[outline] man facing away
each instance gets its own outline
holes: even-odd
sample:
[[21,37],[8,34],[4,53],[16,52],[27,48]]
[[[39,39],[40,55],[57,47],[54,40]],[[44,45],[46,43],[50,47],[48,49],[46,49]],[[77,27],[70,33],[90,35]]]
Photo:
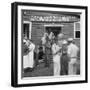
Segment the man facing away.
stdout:
[[60,64],[61,62],[61,75],[68,75],[68,64],[70,60],[67,53],[67,41],[65,39],[62,44],[63,44],[62,47],[62,51],[61,60]]
[[47,37],[45,45],[45,57],[44,62],[45,60],[45,67],[49,67],[50,65],[50,61],[51,49],[51,43],[48,37]]
[[76,75],[77,70],[76,66],[77,60],[77,55],[79,51],[79,48],[77,47],[78,46],[73,43],[73,38],[69,38],[68,41],[69,45],[68,46],[68,51],[67,51],[70,58],[69,67],[69,73],[68,71],[69,75]]

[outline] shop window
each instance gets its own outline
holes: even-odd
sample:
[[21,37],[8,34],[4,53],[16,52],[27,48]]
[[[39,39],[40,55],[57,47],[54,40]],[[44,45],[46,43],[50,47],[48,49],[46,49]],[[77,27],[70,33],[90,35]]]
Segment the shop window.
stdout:
[[75,31],[75,38],[80,38],[80,31]]
[[23,35],[28,38],[31,38],[31,24],[33,23],[25,21],[24,20],[23,27]]
[[74,25],[74,38],[76,39],[80,39],[80,22],[75,22]]
[[24,37],[25,35],[28,39],[29,37],[29,24],[25,24],[27,23],[23,24],[24,31],[23,29]]

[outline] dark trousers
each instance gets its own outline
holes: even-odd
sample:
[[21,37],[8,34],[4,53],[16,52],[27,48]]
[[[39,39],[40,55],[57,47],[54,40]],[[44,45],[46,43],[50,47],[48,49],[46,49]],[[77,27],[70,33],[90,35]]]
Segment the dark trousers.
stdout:
[[45,67],[49,67],[50,65],[50,55],[46,54],[45,55],[44,63],[45,61]]
[[61,59],[61,75],[68,75],[68,68],[69,56],[68,58],[67,54],[62,54]]
[[38,57],[38,53],[34,52],[34,57],[35,63],[35,67],[39,64]]
[[51,49],[47,48],[46,50],[45,48],[45,57],[44,61],[45,63],[45,67],[49,67],[50,65],[50,59]]

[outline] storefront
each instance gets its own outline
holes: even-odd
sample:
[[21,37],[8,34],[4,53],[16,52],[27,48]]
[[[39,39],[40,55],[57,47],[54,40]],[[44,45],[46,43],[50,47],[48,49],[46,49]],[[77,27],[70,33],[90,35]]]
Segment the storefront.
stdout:
[[47,12],[43,11],[45,12],[41,11],[37,11],[25,10],[23,11],[22,12],[23,28],[23,34],[27,37],[31,39],[32,39],[35,44],[39,44],[42,37],[45,32],[51,33],[50,32],[52,31],[55,35],[56,36],[60,33],[64,33],[65,37],[66,40],[67,38],[71,37],[75,39],[75,42],[79,47],[80,43],[80,13],[62,12],[51,12],[45,11]]

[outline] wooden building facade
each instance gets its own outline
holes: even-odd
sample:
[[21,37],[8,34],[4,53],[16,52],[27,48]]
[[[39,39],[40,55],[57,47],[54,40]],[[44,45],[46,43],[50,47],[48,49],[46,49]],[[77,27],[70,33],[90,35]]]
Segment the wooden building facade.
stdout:
[[75,42],[79,47],[80,45],[80,17],[81,13],[67,12],[58,12],[40,11],[24,10],[23,9],[22,14],[23,34],[29,38],[32,39],[35,44],[39,44],[42,37],[44,33],[45,32],[46,32],[50,33],[51,31],[55,33],[56,35],[60,33],[63,33],[65,35],[65,39],[69,38],[71,38],[69,37],[74,38]]

